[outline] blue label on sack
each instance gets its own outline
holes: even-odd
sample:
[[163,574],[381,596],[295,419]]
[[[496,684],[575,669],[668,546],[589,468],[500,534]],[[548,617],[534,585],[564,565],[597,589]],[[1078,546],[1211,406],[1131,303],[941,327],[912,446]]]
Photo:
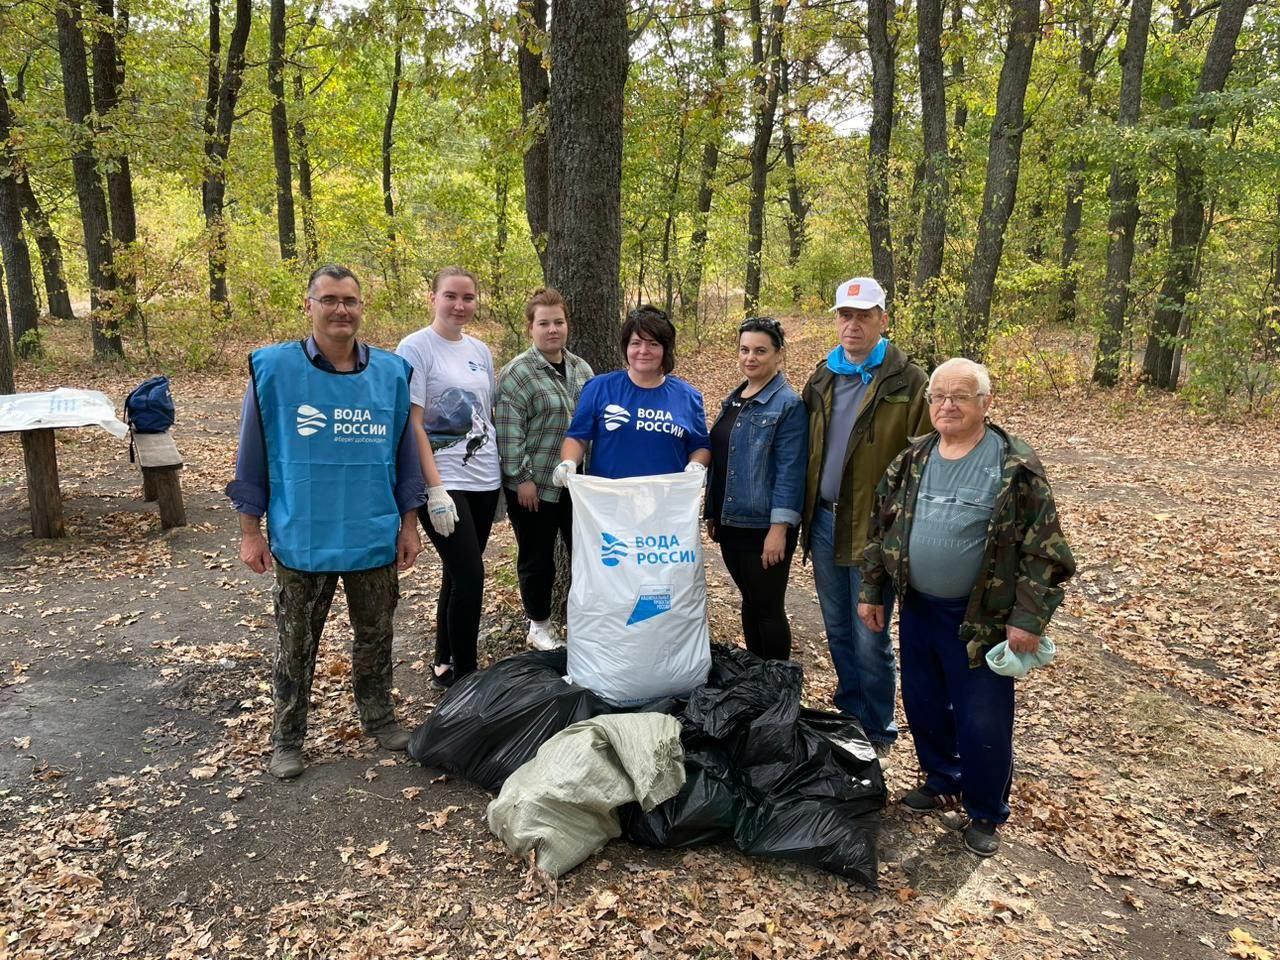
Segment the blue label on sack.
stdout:
[[627,621],[628,626],[651,619],[670,610],[672,602],[672,592],[670,587],[653,587],[643,590],[639,595],[637,601]]

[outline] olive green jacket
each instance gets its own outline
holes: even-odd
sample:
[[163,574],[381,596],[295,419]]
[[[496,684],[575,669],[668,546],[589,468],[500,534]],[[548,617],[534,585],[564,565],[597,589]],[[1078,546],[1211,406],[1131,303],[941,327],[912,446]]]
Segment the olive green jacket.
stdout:
[[[883,360],[866,392],[846,449],[844,467],[835,520],[835,559],[837,564],[853,566],[859,562],[864,547],[876,486],[889,464],[907,446],[912,437],[932,429],[924,394],[928,380],[925,372],[890,342]],[[811,545],[811,523],[819,496],[820,481],[827,448],[827,425],[830,420],[835,378],[823,358],[804,387],[803,398],[809,413],[809,441],[803,521],[803,544],[806,557]]]
[[[1007,624],[1041,637],[1063,597],[1062,584],[1075,574],[1075,561],[1060,526],[1053,495],[1040,460],[1029,445],[993,424],[989,424],[1006,442],[1001,482],[991,514],[981,571],[968,601],[959,636],[965,641],[971,668],[982,665],[987,650],[1005,638]],[[878,486],[876,505],[860,569],[862,580],[859,602],[881,604],[883,584],[890,582],[900,597],[910,581],[908,548],[917,497],[928,460],[936,445],[939,435],[932,433],[916,441],[895,460]]]

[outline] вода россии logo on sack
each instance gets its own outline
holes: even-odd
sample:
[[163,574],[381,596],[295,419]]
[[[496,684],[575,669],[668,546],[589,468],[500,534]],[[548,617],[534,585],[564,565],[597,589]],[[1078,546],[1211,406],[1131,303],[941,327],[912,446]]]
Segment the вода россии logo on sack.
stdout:
[[303,404],[298,407],[297,414],[297,432],[304,437],[308,437],[324,429],[327,424],[327,418],[324,413],[314,407],[307,404]]
[[631,558],[637,566],[663,566],[677,564],[695,564],[699,558],[695,547],[682,547],[677,534],[649,535],[637,535],[629,539],[601,531],[601,560],[606,567],[618,567],[623,560]]
[[606,532],[601,532],[601,559],[604,566],[615,567],[628,556],[627,546],[624,541]]
[[615,404],[609,404],[604,408],[603,417],[606,431],[613,431],[626,424],[630,421],[631,415],[629,411],[625,408]]
[[388,436],[388,424],[375,421],[373,411],[366,408],[333,408],[329,415],[309,404],[302,404],[297,408],[296,423],[298,435],[309,437],[327,429],[332,419],[332,432],[335,442],[385,442]]

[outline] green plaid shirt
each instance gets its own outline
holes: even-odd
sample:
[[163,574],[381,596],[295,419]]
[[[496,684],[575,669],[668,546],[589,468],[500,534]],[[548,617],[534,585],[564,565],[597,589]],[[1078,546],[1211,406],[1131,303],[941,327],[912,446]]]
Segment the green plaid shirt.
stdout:
[[536,348],[531,347],[508,363],[499,373],[495,418],[503,484],[512,489],[530,479],[536,483],[539,499],[557,503],[562,491],[551,483],[551,476],[560,459],[561,445],[582,388],[594,373],[585,361],[565,350],[566,374],[563,378]]

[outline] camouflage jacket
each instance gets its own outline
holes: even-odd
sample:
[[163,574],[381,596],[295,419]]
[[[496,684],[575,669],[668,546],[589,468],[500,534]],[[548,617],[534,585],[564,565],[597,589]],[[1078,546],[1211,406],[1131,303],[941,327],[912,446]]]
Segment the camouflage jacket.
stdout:
[[[1041,636],[1064,594],[1061,585],[1075,573],[1075,561],[1060,527],[1052,491],[1038,457],[1026,443],[991,424],[1006,442],[1002,478],[991,516],[981,571],[969,598],[959,635],[965,640],[971,667],[981,666],[987,649],[1004,639],[1007,624]],[[927,462],[939,438],[933,432],[916,440],[895,459],[878,485],[868,538],[860,566],[862,580],[859,602],[880,604],[883,584],[888,580],[900,596],[909,582],[908,550],[917,497]]]

